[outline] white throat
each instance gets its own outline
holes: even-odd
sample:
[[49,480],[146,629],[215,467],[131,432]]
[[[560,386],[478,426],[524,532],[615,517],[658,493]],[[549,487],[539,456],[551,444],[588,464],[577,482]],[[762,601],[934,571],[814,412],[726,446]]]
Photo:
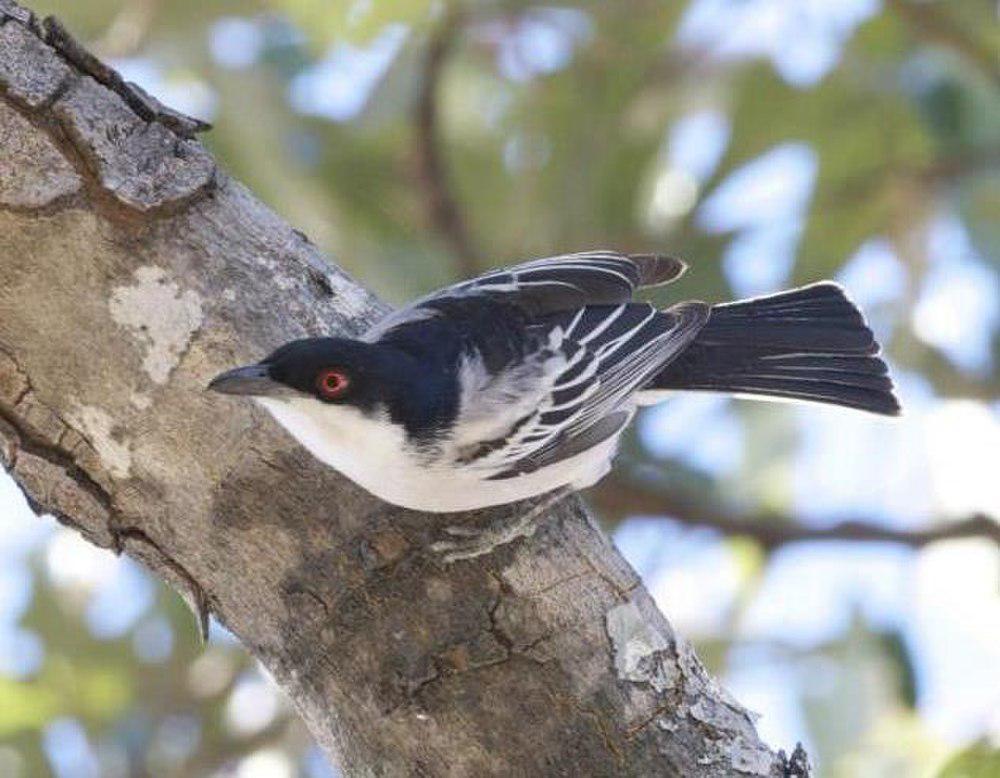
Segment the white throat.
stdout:
[[368,483],[374,474],[383,473],[393,458],[398,458],[406,443],[403,428],[377,416],[369,416],[353,406],[326,404],[316,399],[304,397],[288,397],[276,398],[260,397],[258,401],[295,439],[321,461],[341,472],[370,491],[378,492]]

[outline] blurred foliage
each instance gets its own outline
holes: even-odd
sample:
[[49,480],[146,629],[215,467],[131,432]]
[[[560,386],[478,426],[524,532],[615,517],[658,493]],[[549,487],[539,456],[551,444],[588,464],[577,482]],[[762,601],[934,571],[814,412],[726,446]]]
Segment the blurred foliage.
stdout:
[[[64,745],[66,765],[58,774],[75,776],[200,776],[233,769],[241,757],[258,749],[280,747],[294,754],[306,754],[310,741],[301,723],[291,713],[290,706],[269,687],[261,698],[238,690],[261,685],[256,666],[234,642],[214,630],[209,644],[203,647],[189,611],[172,590],[157,585],[153,602],[120,630],[95,637],[92,610],[94,590],[53,576],[41,555],[30,560],[33,574],[32,603],[18,626],[44,645],[44,660],[37,670],[20,679],[0,676],[0,775],[8,777],[51,775],[44,744],[59,722],[79,722],[90,745],[92,760],[81,759],[71,746]],[[105,569],[114,564],[110,553],[88,548],[64,529],[55,534],[85,556],[103,560]],[[233,707],[257,707],[259,715],[241,716]],[[110,582],[124,588],[126,581],[119,576]]]
[[[919,3],[918,20],[891,1],[844,34],[837,62],[819,78],[795,81],[765,56],[724,57],[704,42],[682,47],[675,40],[690,3],[636,2],[534,5],[516,0],[447,4],[428,0],[36,0],[35,11],[58,14],[77,35],[126,70],[140,67],[150,88],[169,103],[190,98],[216,125],[203,139],[231,172],[330,253],[339,264],[393,302],[408,299],[472,270],[519,259],[597,246],[675,252],[694,265],[680,293],[715,301],[739,291],[724,258],[753,230],[737,221],[711,224],[704,207],[756,159],[794,143],[815,159],[816,177],[804,204],[790,216],[794,261],[778,285],[836,277],[864,244],[885,240],[905,270],[903,292],[871,311],[892,324],[888,353],[894,364],[923,378],[943,396],[993,400],[1000,394],[996,369],[967,370],[915,330],[912,311],[933,265],[925,235],[941,214],[958,217],[978,260],[995,273],[1000,252],[1000,72],[995,4],[986,0]],[[138,658],[132,641],[143,620],[119,638],[97,639],[46,576],[36,574],[32,605],[20,624],[45,642],[45,662],[27,679],[0,678],[0,774],[46,775],[43,736],[53,719],[81,721],[91,742],[110,749],[100,763],[104,775],[206,775],[231,768],[246,755],[272,745],[301,756],[309,741],[285,709],[261,731],[247,737],[226,729],[224,709],[249,662],[235,646],[214,643],[202,651],[179,600],[160,589],[153,611],[167,618],[175,641],[167,658],[149,665]],[[857,619],[839,640],[787,661],[838,680],[798,695],[813,735],[813,754],[829,775],[929,775],[948,751],[920,726],[913,711],[919,693],[906,640]],[[793,418],[745,404],[737,411],[746,446],[736,472],[713,475],[677,457],[659,475],[663,487],[688,492],[695,498],[783,514],[791,503],[784,463],[799,441]],[[670,130],[686,117],[706,113],[724,118],[727,139],[716,163],[678,183]],[[444,180],[467,224],[477,257],[459,257],[430,212],[427,173],[420,163],[428,141],[437,144],[445,161]],[[768,565],[759,548],[742,541],[727,542],[743,587],[722,635],[699,644],[713,670],[723,671],[731,660],[731,633]],[[454,36],[439,74],[436,137],[423,137],[416,119],[428,47],[442,35]],[[940,773],[948,777],[1000,775],[996,752],[982,744],[954,757]],[[390,52],[366,91],[358,85],[370,72],[341,70],[338,82],[321,78],[337,63],[370,55],[380,45]],[[199,736],[187,749],[163,747],[164,732],[192,718]],[[212,656],[224,681],[198,693],[190,678]],[[636,435],[629,435],[623,459],[639,467],[650,458]],[[334,117],[326,100],[353,88],[366,93]],[[407,30],[394,51],[384,36],[396,24]],[[993,366],[1000,355],[1000,338],[992,332]]]
[[940,773],[940,778],[992,778],[1000,773],[1000,749],[985,743],[978,743],[949,760]]

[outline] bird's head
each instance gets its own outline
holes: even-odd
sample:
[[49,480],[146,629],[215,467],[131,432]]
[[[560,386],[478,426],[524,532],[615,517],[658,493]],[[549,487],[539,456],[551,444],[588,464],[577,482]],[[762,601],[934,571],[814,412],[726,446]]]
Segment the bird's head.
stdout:
[[362,420],[403,427],[409,436],[422,439],[435,437],[457,411],[457,384],[454,376],[421,362],[406,352],[383,344],[339,338],[313,338],[287,343],[258,363],[230,370],[213,379],[208,386],[211,391],[253,398],[301,442],[309,448],[317,429],[334,425],[355,435],[364,434],[356,424]]
[[208,386],[210,390],[225,394],[241,395],[264,400],[313,400],[326,405],[348,405],[367,410],[380,400],[389,376],[383,375],[385,366],[377,347],[365,342],[341,338],[313,338],[288,342],[258,363],[230,370],[214,378]]

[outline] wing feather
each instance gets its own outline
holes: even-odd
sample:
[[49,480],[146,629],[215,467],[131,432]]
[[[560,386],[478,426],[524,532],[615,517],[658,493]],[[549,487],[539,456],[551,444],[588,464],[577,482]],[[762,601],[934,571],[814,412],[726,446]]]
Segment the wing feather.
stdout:
[[490,479],[511,478],[570,457],[618,432],[632,415],[631,396],[658,373],[692,341],[708,318],[708,306],[702,303],[685,303],[660,312],[650,305],[592,306],[581,312],[551,317],[542,325],[558,333],[558,348],[565,356],[557,374],[550,377],[550,388],[531,419],[514,430],[505,446],[496,448],[478,464],[496,471]]
[[585,310],[587,306],[597,306],[629,303],[638,288],[668,283],[678,278],[687,267],[681,260],[662,255],[648,254],[627,255],[611,251],[601,250],[564,255],[534,260],[489,272],[474,279],[463,281],[430,294],[389,315],[372,327],[364,336],[366,340],[374,341],[398,326],[437,315],[439,307],[452,300],[481,296],[514,306],[531,318],[567,311]]

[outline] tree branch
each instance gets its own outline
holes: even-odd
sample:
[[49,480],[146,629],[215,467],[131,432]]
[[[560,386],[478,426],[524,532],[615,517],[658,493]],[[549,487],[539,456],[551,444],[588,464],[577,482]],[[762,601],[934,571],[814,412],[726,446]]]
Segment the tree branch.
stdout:
[[1000,522],[980,514],[926,528],[904,530],[881,526],[862,519],[849,519],[827,527],[811,527],[802,525],[792,518],[769,515],[738,517],[625,476],[611,474],[588,494],[588,501],[602,514],[619,518],[633,515],[651,515],[666,516],[684,525],[714,529],[725,535],[751,538],[769,551],[792,543],[833,541],[888,542],[918,548],[940,541],[967,538],[979,538],[993,541],[1000,550]]
[[94,51],[100,56],[108,58],[118,58],[134,56],[144,44],[152,27],[160,5],[160,0],[126,0],[99,39],[93,42]]
[[939,157],[925,166],[902,171],[904,175],[909,174],[916,178],[931,182],[952,181],[960,176],[978,173],[1000,166],[1000,146],[985,148],[971,148]]
[[[191,134],[197,127],[151,105],[50,20],[43,24],[11,0],[0,0],[0,460],[38,509],[51,511],[99,545],[137,555],[158,575],[192,596],[196,609],[215,614],[268,669],[301,713],[314,736],[351,775],[412,776],[474,775],[783,776],[795,766],[761,742],[749,713],[719,688],[682,637],[674,633],[639,580],[575,499],[563,502],[529,541],[519,540],[473,562],[446,565],[427,548],[456,517],[427,515],[383,505],[312,458],[252,404],[222,400],[203,391],[209,378],[226,368],[258,359],[284,341],[315,334],[357,334],[389,309],[325,259],[313,245],[223,173]],[[472,522],[514,521],[524,505],[468,515]]]
[[930,43],[943,46],[954,51],[968,63],[979,70],[996,85],[1000,85],[1000,62],[995,51],[977,41],[937,7],[927,2],[912,2],[908,0],[887,0],[888,5],[910,28],[919,37]]
[[479,255],[471,240],[469,230],[459,205],[451,190],[447,166],[440,143],[439,104],[440,83],[445,63],[461,28],[461,18],[458,11],[450,10],[428,41],[421,77],[421,83],[414,116],[414,151],[418,172],[418,179],[423,190],[428,222],[448,244],[455,258],[456,272],[461,277],[475,276],[480,270]]

